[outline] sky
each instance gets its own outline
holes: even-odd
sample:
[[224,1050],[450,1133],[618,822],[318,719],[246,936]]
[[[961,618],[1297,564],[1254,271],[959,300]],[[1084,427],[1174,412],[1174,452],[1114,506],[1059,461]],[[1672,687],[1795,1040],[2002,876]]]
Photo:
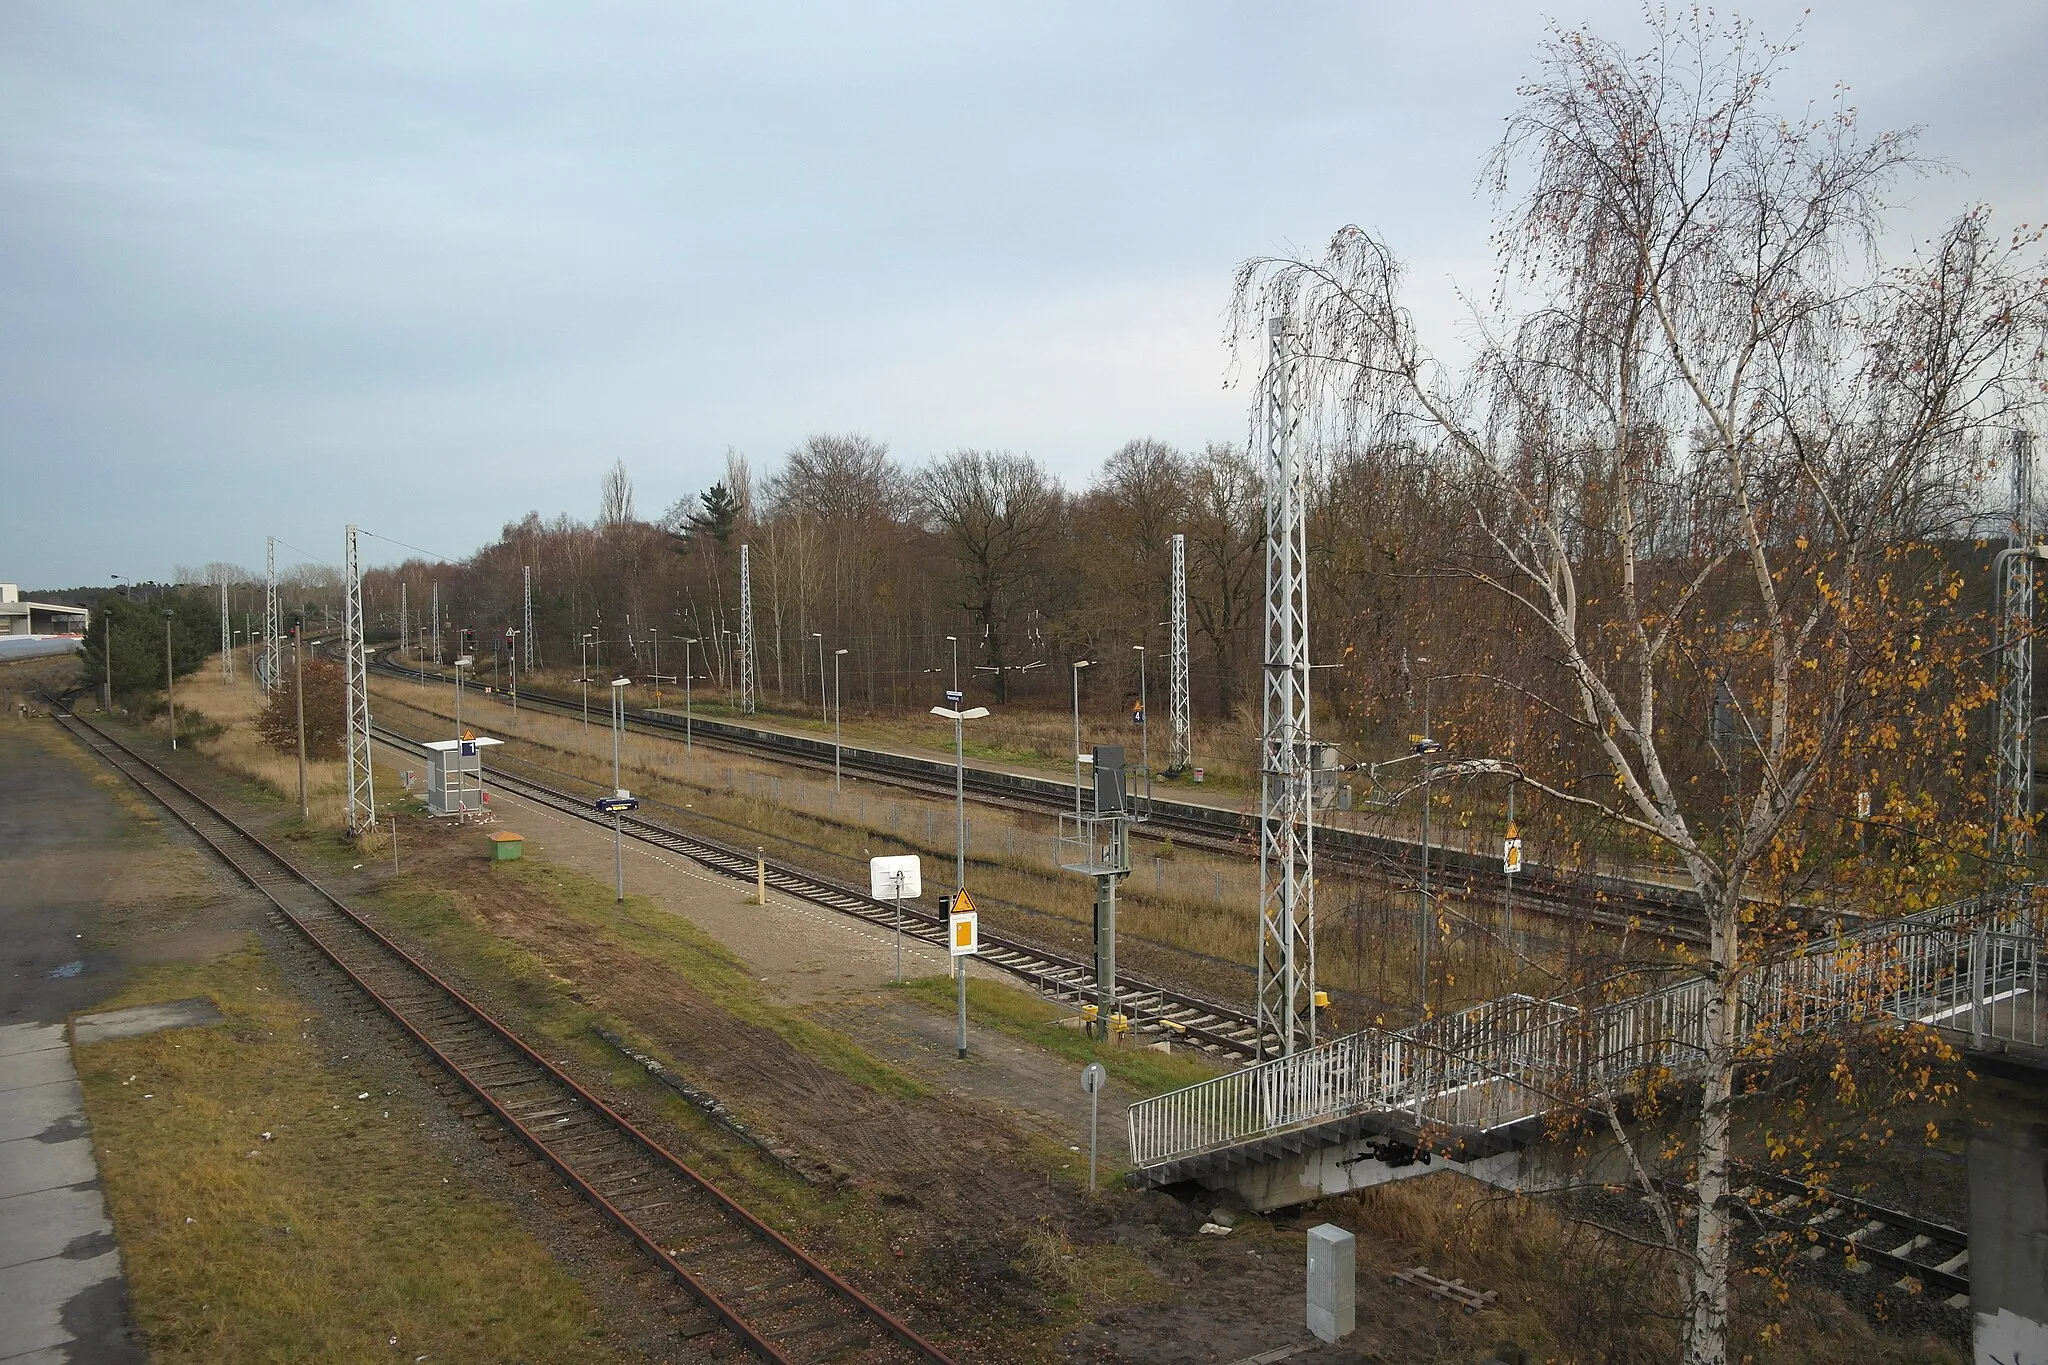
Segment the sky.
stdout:
[[[50,587],[169,577],[175,565],[227,560],[260,569],[267,534],[287,544],[279,559],[340,562],[345,522],[362,525],[369,564],[421,549],[459,559],[530,510],[592,517],[605,469],[623,459],[646,517],[712,483],[730,446],[762,468],[813,431],[856,431],[887,442],[906,466],[967,446],[1028,451],[1075,485],[1124,440],[1148,435],[1186,446],[1243,436],[1247,395],[1230,370],[1224,323],[1233,268],[1247,256],[1315,249],[1347,222],[1380,231],[1409,262],[1410,302],[1441,349],[1456,347],[1459,289],[1487,286],[1489,208],[1475,181],[1552,19],[1634,44],[1647,32],[1636,4],[1355,3],[795,4],[168,3],[8,0],[0,16],[0,580]],[[2005,222],[2048,221],[2048,5],[1861,1],[1743,8],[1771,36],[1801,35],[1780,89],[1796,105],[1847,83],[1868,127],[1922,126],[1922,150],[1954,168],[1907,190],[1899,226],[1910,235],[1981,199]]]

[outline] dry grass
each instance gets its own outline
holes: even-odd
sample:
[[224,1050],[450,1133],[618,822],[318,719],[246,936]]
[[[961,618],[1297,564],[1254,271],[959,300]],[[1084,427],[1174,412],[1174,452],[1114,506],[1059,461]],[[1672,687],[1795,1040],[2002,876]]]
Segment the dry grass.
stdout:
[[[1338,1222],[1359,1232],[1362,1275],[1417,1264],[1500,1295],[1498,1307],[1463,1333],[1489,1342],[1506,1338],[1534,1351],[1535,1359],[1589,1365],[1662,1365],[1678,1356],[1674,1285],[1665,1262],[1655,1253],[1566,1217],[1550,1204],[1489,1191],[1456,1175],[1440,1175],[1388,1184],[1325,1206]],[[1963,1357],[1940,1340],[1885,1335],[1835,1294],[1811,1288],[1783,1300],[1758,1281],[1738,1286],[1734,1354],[1752,1365],[1957,1364]]]
[[[955,813],[951,802],[847,778],[836,795],[830,774],[700,745],[688,763],[678,740],[628,731],[620,743],[620,781],[644,799],[667,806],[649,813],[734,843],[750,844],[851,884],[865,885],[869,856],[912,851],[928,859],[928,899],[950,888]],[[1233,857],[1139,839],[1134,845],[1134,870],[1118,891],[1121,960],[1133,973],[1161,975],[1231,1000],[1250,996],[1259,877],[1251,849]],[[968,818],[969,881],[993,931],[1085,954],[1092,930],[1093,879],[1059,869],[1048,820],[1039,815],[976,807]],[[1413,997],[1415,926],[1412,895],[1380,884],[1329,876],[1319,880],[1323,920],[1318,978],[1339,995],[1342,1025],[1392,1018]],[[492,760],[513,772],[557,782],[561,773],[610,787],[610,727],[595,717],[587,733],[578,719],[523,707],[516,718],[500,698],[465,688],[463,722],[509,742]],[[1525,945],[1535,961],[1520,961],[1494,936],[1457,920],[1433,953],[1440,969],[1432,1007],[1440,1010],[1515,989],[1549,992],[1555,945]],[[374,679],[377,715],[419,735],[452,731],[453,687]]]
[[140,975],[110,1006],[209,995],[227,1016],[227,1023],[81,1047],[81,1079],[137,1317],[158,1362],[377,1359],[604,1361],[618,1358],[596,1332],[594,1310],[580,1288],[499,1205],[467,1184],[421,1131],[422,1119],[365,1073],[325,1055],[301,1033],[305,1012],[253,947],[205,967],[159,968]]

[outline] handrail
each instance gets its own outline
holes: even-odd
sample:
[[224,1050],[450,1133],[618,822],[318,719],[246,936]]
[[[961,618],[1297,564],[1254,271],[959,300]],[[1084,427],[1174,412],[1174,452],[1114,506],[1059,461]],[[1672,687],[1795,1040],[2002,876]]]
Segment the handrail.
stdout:
[[[1655,1068],[1682,1079],[1703,1059],[1709,982],[1699,977],[1583,1008],[1514,994],[1400,1030],[1365,1029],[1317,1047],[1138,1102],[1130,1107],[1128,1128],[1133,1164],[1142,1169],[1357,1115],[1380,1114],[1413,1125],[1477,1135],[1551,1113],[1578,1095],[1619,1088]],[[2039,925],[2025,914],[2035,887],[2024,887],[1996,899],[1973,898],[1807,942],[1744,976],[1738,999],[1737,1032],[1751,1054],[1784,1037],[1883,1018],[1968,1029],[1979,1044],[1989,1039],[2040,1046],[2048,1027],[2030,999],[2048,973]]]

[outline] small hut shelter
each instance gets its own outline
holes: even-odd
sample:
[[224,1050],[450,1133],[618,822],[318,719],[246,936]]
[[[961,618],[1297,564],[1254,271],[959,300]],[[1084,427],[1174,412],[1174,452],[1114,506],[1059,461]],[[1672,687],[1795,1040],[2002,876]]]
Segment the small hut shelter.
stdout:
[[426,742],[428,752],[427,796],[430,815],[467,817],[484,811],[483,752],[486,748],[503,745],[501,740],[478,736],[466,730],[459,739]]

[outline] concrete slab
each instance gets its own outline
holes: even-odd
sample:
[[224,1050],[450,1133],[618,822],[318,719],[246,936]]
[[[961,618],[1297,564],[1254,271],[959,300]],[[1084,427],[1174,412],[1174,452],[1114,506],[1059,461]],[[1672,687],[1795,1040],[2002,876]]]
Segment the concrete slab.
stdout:
[[66,1046],[63,1026],[59,1024],[17,1024],[0,1026],[0,1057],[8,1057],[23,1053],[49,1050]]
[[113,1357],[78,1352],[81,1334],[65,1321],[90,1305],[95,1292],[104,1293],[103,1285],[121,1286],[121,1272],[118,1255],[111,1252],[82,1260],[50,1257],[12,1268],[0,1275],[0,1323],[9,1349],[19,1348],[19,1353],[48,1348],[72,1346],[71,1359],[96,1361]]
[[74,1075],[68,1051],[63,1049],[46,1049],[19,1053],[0,1058],[0,1093],[72,1079]]
[[0,1144],[0,1201],[16,1195],[55,1188],[97,1182],[97,1171],[90,1142],[81,1125],[80,1135],[70,1140],[47,1144],[31,1137]]
[[182,1000],[77,1016],[73,1021],[74,1041],[81,1045],[139,1036],[168,1029],[210,1025],[222,1022],[222,1016],[211,1000],[200,998]]
[[0,1107],[0,1143],[26,1138],[39,1138],[46,1142],[85,1135],[82,1117],[82,1099],[78,1083],[72,1080],[57,1080],[41,1085],[22,1087],[9,1091]]
[[113,1230],[97,1186],[68,1186],[31,1192],[0,1201],[0,1270],[53,1256],[77,1260],[99,1255],[115,1249]]

